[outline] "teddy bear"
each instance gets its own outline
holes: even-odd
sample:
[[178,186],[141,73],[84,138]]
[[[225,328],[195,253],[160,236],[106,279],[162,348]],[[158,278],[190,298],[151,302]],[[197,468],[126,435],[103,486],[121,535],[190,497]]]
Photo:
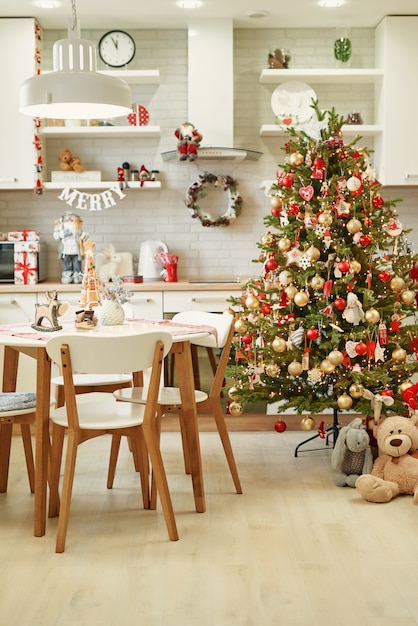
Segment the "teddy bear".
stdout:
[[373,430],[378,445],[380,456],[374,461],[371,473],[362,475],[356,480],[356,489],[365,500],[378,503],[388,502],[400,494],[406,494],[413,495],[413,502],[418,504],[418,430],[417,426],[418,416],[413,417],[393,416],[379,419]]
[[178,157],[180,161],[188,160],[193,161],[197,158],[198,155],[197,150],[203,138],[202,134],[196,129],[194,125],[189,122],[186,122],[176,129],[174,133],[177,139],[178,139],[177,148]]
[[64,171],[75,171],[80,173],[84,171],[84,168],[79,157],[73,156],[69,149],[64,149],[57,158],[60,162],[60,169]]
[[277,48],[273,52],[269,52],[268,57],[268,67],[271,69],[288,69],[289,66],[290,56],[285,50]]
[[354,488],[356,481],[360,475],[371,472],[373,463],[372,455],[369,436],[361,418],[356,418],[347,425],[341,428],[331,456],[331,466],[338,472],[334,478],[335,484],[340,487],[348,486]]

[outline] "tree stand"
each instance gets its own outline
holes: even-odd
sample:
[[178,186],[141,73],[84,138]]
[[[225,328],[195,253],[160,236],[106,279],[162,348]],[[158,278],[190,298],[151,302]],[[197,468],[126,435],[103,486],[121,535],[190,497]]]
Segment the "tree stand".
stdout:
[[[332,438],[332,447],[334,447],[339,433],[340,425],[338,422],[338,409],[333,409],[333,422],[331,426],[323,431],[318,432],[317,434],[303,441],[297,445],[294,452],[294,456],[297,457],[298,453],[300,447],[317,438],[322,436],[325,440],[325,445],[328,446],[330,445],[330,441]],[[304,451],[315,451],[321,448],[312,448]]]

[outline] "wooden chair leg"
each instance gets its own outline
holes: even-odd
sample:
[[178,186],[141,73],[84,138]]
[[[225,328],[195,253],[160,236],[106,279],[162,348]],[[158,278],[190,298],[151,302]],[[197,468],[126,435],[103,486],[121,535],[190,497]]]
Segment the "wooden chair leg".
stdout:
[[56,543],[56,552],[60,553],[64,552],[68,525],[75,469],[78,444],[77,435],[73,432],[69,430],[68,437],[64,475],[58,524]]
[[29,424],[21,424],[21,433],[25,456],[27,470],[30,488],[31,493],[34,493],[35,487],[35,470],[33,452],[31,435],[30,426]]
[[[157,505],[157,488],[154,473],[152,469],[151,476],[151,485],[150,508],[155,510]],[[155,428],[158,444],[160,448],[161,434],[161,421],[163,416],[163,412],[159,409],[157,412],[155,423]]]
[[117,434],[112,434],[111,446],[109,464],[107,482],[107,488],[112,489],[114,481],[115,474],[117,462],[120,446],[121,439],[121,435]]
[[49,505],[49,509],[48,513],[49,517],[53,517],[58,516],[60,507],[59,498],[59,485],[64,441],[65,429],[53,423],[52,426],[52,442],[50,450],[49,479],[50,492]]
[[157,488],[160,499],[165,520],[170,540],[175,541],[179,539],[173,508],[162,457],[157,436],[155,429],[143,425],[142,430],[149,456],[151,460]]
[[10,454],[12,434],[13,424],[11,423],[2,423],[0,426],[0,493],[6,493],[7,491],[8,478],[10,458]]
[[149,463],[147,447],[141,432],[139,436],[131,439],[133,453],[137,458],[140,465],[140,470],[139,470],[143,504],[145,509],[150,509],[150,496],[149,473]]
[[241,495],[242,490],[238,473],[228,431],[225,420],[225,417],[218,399],[214,398],[209,398],[209,401],[221,440],[229,467],[237,493]]

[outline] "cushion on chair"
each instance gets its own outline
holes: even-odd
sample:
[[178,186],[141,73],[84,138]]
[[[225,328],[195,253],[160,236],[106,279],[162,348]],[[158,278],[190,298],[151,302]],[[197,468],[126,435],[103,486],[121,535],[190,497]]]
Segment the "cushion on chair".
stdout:
[[24,410],[36,407],[36,394],[32,392],[5,392],[0,394],[0,412]]

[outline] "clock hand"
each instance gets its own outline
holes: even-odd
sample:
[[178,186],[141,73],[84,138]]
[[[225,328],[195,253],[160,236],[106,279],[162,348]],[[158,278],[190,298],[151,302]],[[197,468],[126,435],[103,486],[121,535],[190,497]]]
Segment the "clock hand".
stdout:
[[111,38],[113,43],[114,43],[115,48],[118,49],[118,41],[116,40],[113,37]]

